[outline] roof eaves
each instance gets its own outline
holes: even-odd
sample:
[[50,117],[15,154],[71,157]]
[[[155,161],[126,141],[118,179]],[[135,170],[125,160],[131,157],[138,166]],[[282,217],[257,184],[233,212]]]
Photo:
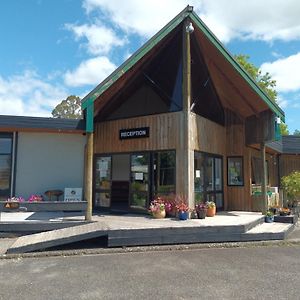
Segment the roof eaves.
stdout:
[[253,79],[240,65],[232,56],[222,44],[218,39],[210,30],[198,16],[196,13],[192,12],[190,16],[192,20],[212,43],[221,53],[225,58],[234,68],[246,81],[251,87],[260,97],[270,108],[274,113],[282,119],[282,121],[285,121],[285,115],[283,110],[267,96],[267,95],[258,85]]
[[124,74],[129,70],[143,57],[155,46],[175,28],[186,18],[191,14],[192,10],[192,6],[188,6],[182,11],[166,25],[147,42],[119,67],[109,76],[103,81],[86,96],[82,100],[82,106],[81,104],[83,110],[93,102],[104,92],[116,81]]

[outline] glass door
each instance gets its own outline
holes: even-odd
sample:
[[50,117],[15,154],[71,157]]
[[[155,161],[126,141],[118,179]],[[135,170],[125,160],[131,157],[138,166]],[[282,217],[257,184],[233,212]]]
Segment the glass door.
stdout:
[[138,154],[131,154],[130,181],[130,207],[135,208],[142,208],[144,209],[148,207],[149,203],[149,173],[150,153],[140,153]]
[[111,156],[99,156],[101,157],[96,157],[95,180],[95,191],[94,204],[95,208],[104,207],[110,207],[111,203]]
[[195,152],[195,159],[194,163],[195,171],[194,178],[194,183],[195,203],[206,201],[214,201],[218,209],[223,209],[223,194],[222,157],[215,156],[211,154]]

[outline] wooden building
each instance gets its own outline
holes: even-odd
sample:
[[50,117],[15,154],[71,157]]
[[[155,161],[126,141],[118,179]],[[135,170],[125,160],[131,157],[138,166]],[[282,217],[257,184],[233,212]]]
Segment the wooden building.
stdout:
[[267,185],[278,186],[278,174],[277,159],[279,151],[272,144],[278,134],[278,122],[284,120],[284,113],[260,88],[242,68],[195,13],[192,7],[188,6],[83,99],[82,107],[85,113],[88,142],[86,177],[86,198],[90,204],[87,215],[89,219],[93,204],[94,208],[146,209],[155,195],[176,193],[186,197],[191,208],[197,202],[205,200],[215,200],[218,210],[252,210],[252,185],[259,186],[265,195]]
[[288,175],[293,172],[296,171],[300,171],[300,136],[295,136],[289,135],[291,136],[282,136],[282,153],[279,157],[279,173],[281,177],[284,176]]

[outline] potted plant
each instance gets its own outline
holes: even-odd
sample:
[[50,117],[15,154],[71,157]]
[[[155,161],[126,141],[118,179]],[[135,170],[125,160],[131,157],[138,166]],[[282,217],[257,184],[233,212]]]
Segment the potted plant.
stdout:
[[196,214],[197,212],[197,217],[200,219],[205,219],[207,211],[207,207],[205,203],[202,202],[198,204],[195,206]]
[[216,213],[216,205],[214,201],[207,201],[206,204],[207,209],[206,216],[209,217],[214,217]]
[[266,223],[270,223],[274,222],[274,216],[273,212],[269,211],[267,211],[267,213],[265,215],[265,221]]
[[162,197],[162,199],[165,205],[166,215],[170,217],[175,217],[176,215],[176,210],[175,197],[173,195],[170,195]]
[[187,197],[178,195],[175,197],[175,201],[176,205],[175,205],[177,212],[179,220],[187,220],[189,216],[189,212],[190,210],[188,204]]
[[287,216],[291,214],[291,210],[288,208],[280,208],[279,211],[279,215],[282,216]]
[[43,199],[42,195],[39,195],[33,194],[28,198],[28,202],[41,202]]
[[162,198],[157,197],[157,198],[153,200],[150,204],[149,211],[154,218],[158,219],[165,218],[166,214],[165,207],[165,205],[161,199]]

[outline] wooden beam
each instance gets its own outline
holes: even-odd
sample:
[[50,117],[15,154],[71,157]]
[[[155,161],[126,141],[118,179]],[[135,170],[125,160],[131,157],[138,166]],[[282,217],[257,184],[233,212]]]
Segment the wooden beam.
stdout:
[[262,214],[266,214],[266,213],[268,209],[267,187],[267,178],[266,159],[266,149],[265,142],[263,141],[260,146],[261,152],[261,156],[262,164],[261,168],[262,176],[262,180],[261,187],[263,204],[262,207]]
[[187,196],[189,206],[192,207],[194,206],[194,153],[191,147],[192,134],[191,131],[191,113],[190,109],[191,105],[191,62],[190,39],[190,34],[193,34],[189,32],[188,33],[186,28],[190,22],[188,19],[187,21],[183,23],[183,42],[182,46],[183,54],[183,79],[182,86],[183,100],[182,125],[180,149],[177,154],[180,164],[177,164],[178,174],[180,177],[181,184],[180,184],[182,191],[180,191],[186,198]]
[[93,143],[94,133],[87,133],[87,139],[86,160],[86,168],[85,189],[85,199],[87,202],[87,208],[85,218],[86,221],[91,221],[92,217],[92,208],[93,188]]

